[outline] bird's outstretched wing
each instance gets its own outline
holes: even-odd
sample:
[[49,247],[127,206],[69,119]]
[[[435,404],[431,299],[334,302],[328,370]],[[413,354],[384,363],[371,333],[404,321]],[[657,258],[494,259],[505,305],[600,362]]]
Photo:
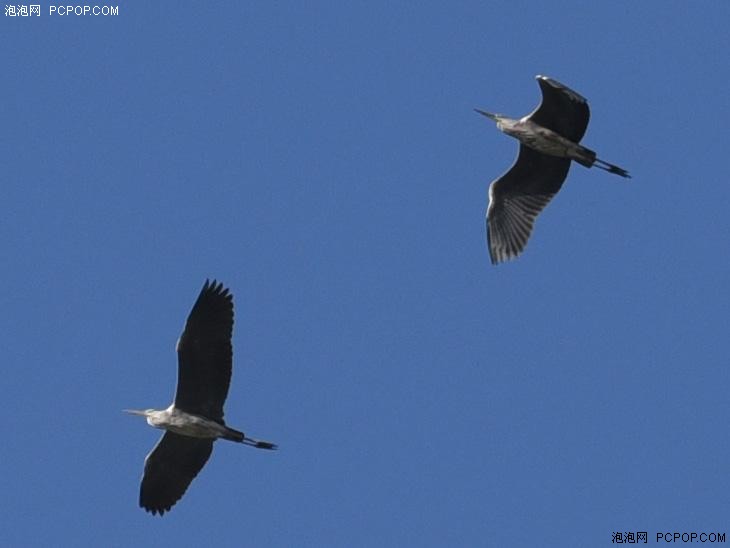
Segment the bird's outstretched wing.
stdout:
[[518,156],[512,167],[503,175],[494,181],[489,188],[489,203],[486,217],[488,245],[492,264],[496,264],[517,257],[524,249],[532,231],[535,219],[561,187],[569,171],[571,160],[542,154],[524,145],[520,145]]
[[528,119],[557,133],[575,143],[579,143],[585,133],[590,117],[590,112],[586,99],[576,92],[557,81],[545,76],[536,76],[542,92],[542,100],[540,104],[532,113],[528,115]]
[[140,490],[139,505],[150,513],[162,515],[172,507],[183,495],[192,481],[206,463],[212,451],[213,445],[213,440],[188,437],[176,434],[168,431],[162,437],[150,454],[146,457],[143,477]]
[[207,279],[189,315],[183,332],[177,344],[178,362],[178,379],[174,405],[181,410],[221,422],[223,421],[223,405],[227,396],[231,376],[232,362],[232,349],[231,340],[234,317],[232,296],[222,284],[215,281],[209,283]]

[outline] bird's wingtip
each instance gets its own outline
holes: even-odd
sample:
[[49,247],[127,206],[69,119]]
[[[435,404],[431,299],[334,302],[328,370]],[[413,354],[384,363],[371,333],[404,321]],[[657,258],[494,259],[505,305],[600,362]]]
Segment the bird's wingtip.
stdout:
[[572,100],[581,103],[587,103],[587,99],[572,89],[558,81],[548,76],[542,75],[537,75],[536,80],[544,82],[550,86],[556,89],[561,91],[565,94]]

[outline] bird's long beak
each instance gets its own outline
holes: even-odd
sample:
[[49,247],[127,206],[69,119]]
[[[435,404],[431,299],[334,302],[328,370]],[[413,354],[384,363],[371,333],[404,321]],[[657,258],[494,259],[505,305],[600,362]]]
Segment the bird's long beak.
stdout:
[[123,412],[130,414],[142,416],[146,416],[146,413],[142,410],[128,409],[124,409]]
[[478,113],[482,115],[491,119],[496,122],[498,121],[496,115],[492,113],[491,113],[478,109],[473,109]]

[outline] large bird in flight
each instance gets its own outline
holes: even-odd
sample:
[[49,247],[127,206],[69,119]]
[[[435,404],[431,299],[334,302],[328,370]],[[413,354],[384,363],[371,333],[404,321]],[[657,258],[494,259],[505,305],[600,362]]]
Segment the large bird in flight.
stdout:
[[572,160],[586,167],[594,166],[626,178],[631,177],[626,170],[597,158],[595,152],[579,144],[586,130],[590,114],[586,99],[566,86],[546,76],[536,76],[543,97],[540,104],[533,112],[518,120],[476,109],[477,112],[495,121],[500,130],[520,141],[519,153],[512,167],[490,185],[486,224],[488,245],[491,261],[495,264],[517,257],[524,249],[532,231],[535,219],[560,189],[567,176]]
[[179,500],[210,457],[214,441],[219,438],[263,449],[277,449],[275,444],[250,438],[225,424],[223,408],[229,388],[232,366],[233,299],[228,290],[214,280],[211,284],[207,279],[189,315],[183,332],[177,344],[178,364],[178,379],[174,402],[165,410],[125,410],[130,413],[145,416],[149,425],[166,431],[152,451],[146,458],[139,499],[140,506],[153,514],[163,515]]

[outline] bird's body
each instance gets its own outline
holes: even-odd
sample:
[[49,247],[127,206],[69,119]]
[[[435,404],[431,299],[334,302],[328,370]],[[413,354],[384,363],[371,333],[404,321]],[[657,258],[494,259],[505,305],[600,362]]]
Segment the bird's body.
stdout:
[[[147,410],[143,413],[149,425],[156,428],[165,430],[185,436],[204,439],[215,439],[222,438],[242,442],[244,438],[243,434],[216,421],[180,410],[173,403],[165,410]],[[137,413],[130,411],[133,415]]]
[[560,158],[569,158],[589,167],[595,157],[595,153],[586,148],[563,137],[557,133],[532,121],[526,117],[519,120],[502,119],[497,124],[498,128],[506,134],[514,137],[524,144],[541,153]]
[[140,506],[153,514],[163,515],[181,498],[189,485],[209,459],[215,439],[224,439],[264,449],[276,449],[274,444],[249,438],[239,431],[228,427],[223,420],[223,408],[230,382],[232,362],[231,340],[233,321],[232,295],[219,282],[206,282],[189,316],[177,346],[178,360],[178,379],[175,400],[167,409],[128,410],[129,413],[145,416],[149,425],[167,431],[146,459],[139,500]]
[[544,76],[537,76],[543,95],[543,100],[536,110],[521,119],[515,119],[474,109],[481,114],[495,121],[501,131],[519,140],[521,144],[517,159],[510,170],[490,184],[487,217],[487,230],[490,258],[494,264],[514,258],[522,252],[528,241],[536,217],[559,190],[567,176],[571,161],[575,161],[586,167],[597,167],[624,177],[631,177],[626,170],[597,158],[595,152],[579,144],[586,130],[590,115],[587,101],[576,92],[554,80]]

